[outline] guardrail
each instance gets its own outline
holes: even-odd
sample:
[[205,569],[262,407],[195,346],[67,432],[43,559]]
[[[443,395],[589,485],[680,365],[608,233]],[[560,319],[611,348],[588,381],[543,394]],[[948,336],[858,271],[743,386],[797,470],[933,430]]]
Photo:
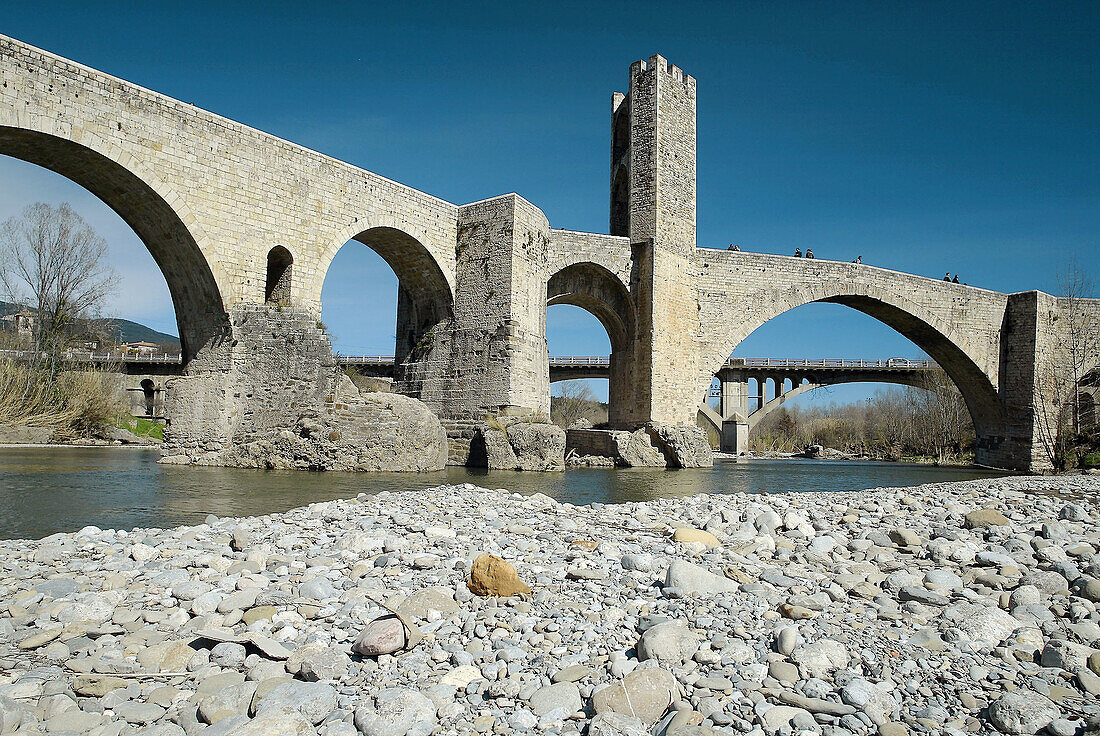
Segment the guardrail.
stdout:
[[[182,363],[182,355],[178,353],[152,353],[148,354],[138,353],[113,353],[109,352],[99,353],[88,351],[66,351],[56,356],[60,360],[71,362],[139,362],[164,363]],[[27,360],[44,359],[48,357],[46,353],[37,351],[25,350],[0,350],[0,356],[20,360]]]
[[762,358],[731,358],[726,361],[726,366],[735,367],[823,368],[922,369],[932,368],[936,365],[934,361],[928,360],[916,360],[904,358],[897,358],[873,360],[835,359],[784,359]]
[[395,363],[395,356],[391,355],[371,355],[351,356],[336,354],[336,361],[338,364],[361,365],[385,365]]
[[[549,358],[550,366],[558,367],[577,366],[609,366],[610,361],[608,356],[553,356]],[[366,355],[360,356],[336,355],[337,364],[350,365],[387,365],[394,362],[394,355]]]
[[[873,360],[829,359],[729,358],[724,365],[728,367],[766,368],[857,368],[880,369],[928,369],[935,366],[934,361],[899,358]],[[178,353],[154,353],[156,354],[67,351],[59,356],[63,360],[71,362],[116,362],[157,363],[182,363],[182,355]],[[551,356],[549,360],[551,367],[588,366],[610,366],[609,356]],[[394,355],[344,355],[336,354],[336,363],[344,365],[388,365],[394,362]],[[0,350],[0,356],[24,360],[43,359],[47,357],[45,353],[29,350]]]

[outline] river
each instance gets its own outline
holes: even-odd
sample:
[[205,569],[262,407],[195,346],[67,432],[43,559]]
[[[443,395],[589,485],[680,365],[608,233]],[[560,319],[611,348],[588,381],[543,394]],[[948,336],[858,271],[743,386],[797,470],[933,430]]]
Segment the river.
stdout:
[[655,469],[573,469],[563,473],[521,473],[452,467],[440,472],[423,474],[268,471],[221,468],[166,466],[157,464],[157,449],[107,448],[44,448],[0,447],[0,538],[35,538],[92,525],[105,528],[161,527],[200,523],[208,516],[249,516],[275,513],[313,502],[386,491],[412,490],[465,482],[524,493],[540,492],[573,504],[614,503],[702,493],[754,493],[850,490],[991,477],[1004,474],[984,469],[889,463],[791,459],[716,461],[714,468],[670,471]]

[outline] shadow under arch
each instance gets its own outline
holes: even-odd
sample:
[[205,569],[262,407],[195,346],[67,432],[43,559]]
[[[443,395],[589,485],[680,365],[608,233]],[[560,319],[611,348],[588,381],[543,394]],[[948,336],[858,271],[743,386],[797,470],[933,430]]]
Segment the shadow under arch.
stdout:
[[721,353],[708,356],[708,365],[715,373],[740,342],[757,329],[781,314],[809,303],[834,303],[849,307],[876,319],[907,338],[931,357],[944,371],[960,391],[969,411],[978,437],[1004,437],[1006,426],[1004,406],[992,381],[960,345],[961,340],[954,330],[903,297],[869,289],[864,293],[850,293],[859,289],[859,284],[848,284],[846,293],[828,293],[828,285],[821,285],[814,293],[792,290],[773,302],[772,308],[752,321],[741,324],[732,331],[720,348]]
[[415,237],[400,229],[389,226],[376,226],[362,230],[350,238],[370,248],[385,260],[398,278],[398,295],[395,358],[396,365],[420,360],[432,345],[425,338],[436,325],[453,319],[454,302],[451,287],[443,271],[428,249]]
[[209,264],[181,215],[156,189],[135,172],[87,146],[43,132],[23,128],[0,126],[0,153],[46,168],[71,180],[96,196],[120,216],[146,246],[167,282],[175,310],[184,365],[188,364],[204,346],[218,343],[228,335],[229,323],[221,293]]
[[627,288],[616,275],[604,267],[591,262],[578,262],[570,265],[551,275],[547,282],[547,307],[564,303],[584,309],[597,318],[607,332],[611,345],[608,394],[609,398],[609,421],[611,425],[628,424],[631,420],[632,403],[629,398],[633,385],[632,377],[636,318],[633,300]]

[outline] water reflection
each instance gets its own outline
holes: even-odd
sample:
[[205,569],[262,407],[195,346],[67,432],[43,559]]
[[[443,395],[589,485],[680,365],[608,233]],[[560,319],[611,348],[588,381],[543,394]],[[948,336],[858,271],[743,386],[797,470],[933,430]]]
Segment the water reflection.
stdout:
[[353,497],[360,493],[425,489],[445,483],[471,482],[481,486],[525,493],[541,492],[560,501],[577,504],[628,502],[705,493],[767,493],[793,491],[855,490],[881,486],[900,486],[994,476],[996,471],[916,465],[799,460],[759,460],[717,463],[713,469],[666,471],[654,469],[577,469],[562,473],[520,473],[459,468],[424,474],[370,473],[310,473],[158,465],[156,450],[108,448],[0,448],[0,538],[38,537],[91,525],[107,528],[170,526],[202,522],[206,515],[241,516],[274,513],[316,501]]

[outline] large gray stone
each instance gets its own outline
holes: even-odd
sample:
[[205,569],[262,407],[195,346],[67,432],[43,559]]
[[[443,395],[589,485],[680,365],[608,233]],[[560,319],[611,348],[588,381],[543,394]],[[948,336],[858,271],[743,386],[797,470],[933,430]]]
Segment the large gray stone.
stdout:
[[556,471],[565,469],[565,430],[553,424],[505,418],[480,424],[471,446],[470,465],[492,469],[538,471]]
[[[348,377],[336,369],[322,367],[313,393],[297,402],[298,416],[296,421],[280,429],[272,427],[249,438],[240,437],[223,457],[190,461],[196,462],[258,468],[360,471],[434,471],[444,468],[448,454],[447,435],[435,414],[422,402],[397,393],[361,392]],[[324,356],[322,348],[327,348],[327,340],[304,354],[287,351],[284,360],[298,360],[303,363],[332,361]],[[265,360],[259,359],[249,370],[256,380],[268,368]],[[281,328],[273,316],[265,315],[264,325],[275,321],[274,329]],[[256,349],[262,354],[266,348],[261,340]],[[173,445],[167,441],[166,455]]]
[[819,678],[827,676],[836,670],[846,667],[850,661],[850,657],[844,645],[833,640],[823,639],[796,648],[790,657],[798,666],[803,675],[810,678]]
[[597,714],[613,711],[620,714],[637,718],[648,724],[656,722],[679,696],[679,685],[671,672],[660,668],[645,668],[629,673],[620,682],[598,691],[592,697],[593,708]]
[[364,736],[427,736],[435,731],[437,720],[436,707],[431,699],[419,691],[408,688],[384,688],[375,695],[375,704],[359,706],[354,713],[354,724]]
[[517,469],[533,471],[564,470],[565,464],[564,460],[566,436],[565,430],[551,423],[517,422],[508,425],[508,438],[517,460]]
[[1043,729],[1061,714],[1058,708],[1049,698],[1029,690],[1021,689],[1004,694],[989,707],[989,719],[997,729],[1006,734],[1034,734]]
[[262,696],[258,693],[252,707],[257,716],[272,713],[287,712],[298,713],[313,724],[319,723],[330,713],[337,708],[336,691],[331,685],[314,682],[289,681],[280,684]]
[[554,709],[561,708],[567,716],[580,710],[582,703],[578,686],[571,682],[561,682],[538,689],[530,698],[530,706],[534,713],[540,717]]
[[612,711],[605,711],[596,714],[589,723],[588,736],[651,736],[647,723],[637,718]]
[[678,588],[688,595],[704,595],[716,593],[735,592],[740,588],[739,584],[728,578],[713,573],[698,565],[681,560],[673,560],[670,564],[665,576],[664,587],[669,588]]
[[628,467],[663,467],[667,465],[667,460],[645,428],[641,428],[632,432],[616,431],[611,434],[616,450],[616,463]]
[[651,627],[642,634],[637,646],[638,660],[643,661],[651,658],[665,665],[679,665],[691,658],[699,648],[699,638],[681,621],[670,621]]

